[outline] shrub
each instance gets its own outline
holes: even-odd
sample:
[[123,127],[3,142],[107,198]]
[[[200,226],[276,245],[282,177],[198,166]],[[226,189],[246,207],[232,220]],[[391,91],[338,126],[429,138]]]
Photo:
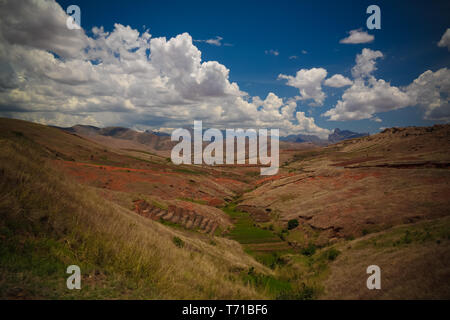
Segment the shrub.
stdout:
[[185,247],[184,246],[184,241],[180,238],[176,236],[174,236],[173,239],[174,244],[178,247],[181,248]]
[[403,243],[408,244],[412,242],[412,236],[410,231],[408,230],[406,230],[404,237],[402,239]]
[[253,266],[251,266],[248,271],[248,275],[254,275],[255,274],[255,270]]
[[270,268],[273,269],[275,269],[277,265],[283,266],[288,262],[277,252],[271,252],[273,253],[264,260],[258,259],[257,260],[266,265]]
[[330,261],[331,261],[335,260],[340,253],[340,251],[334,248],[330,248],[332,249],[327,250],[325,253],[326,258]]
[[295,228],[299,225],[299,223],[297,219],[292,219],[288,221],[288,229],[291,230]]
[[316,246],[312,243],[310,243],[307,247],[302,249],[301,253],[304,255],[308,256],[312,256],[315,252],[316,250]]
[[313,287],[307,286],[307,285],[303,283],[302,286],[302,287],[298,294],[298,300],[312,300],[315,298],[316,294],[316,289]]
[[302,284],[298,291],[292,289],[290,290],[284,290],[280,292],[279,293],[276,297],[277,300],[312,300],[316,298],[318,294],[318,290],[315,287],[309,286],[304,283],[302,283]]

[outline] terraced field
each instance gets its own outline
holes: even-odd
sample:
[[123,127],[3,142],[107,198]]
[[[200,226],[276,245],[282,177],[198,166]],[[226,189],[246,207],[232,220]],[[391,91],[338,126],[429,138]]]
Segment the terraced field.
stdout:
[[200,214],[194,210],[187,209],[183,207],[178,207],[174,205],[169,205],[167,209],[149,203],[144,200],[136,200],[134,203],[136,212],[145,217],[155,220],[160,220],[173,223],[189,229],[198,230],[210,234],[214,234],[220,223],[219,221],[204,215]]

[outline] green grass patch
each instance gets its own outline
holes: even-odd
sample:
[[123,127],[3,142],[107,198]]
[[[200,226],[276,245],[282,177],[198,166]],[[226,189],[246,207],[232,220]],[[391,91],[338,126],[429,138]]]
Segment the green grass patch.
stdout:
[[274,296],[278,296],[282,292],[288,292],[292,290],[291,284],[287,281],[275,278],[274,276],[262,274],[255,272],[253,267],[246,272],[242,273],[242,277],[245,282],[250,285],[268,292]]
[[251,216],[247,213],[236,210],[234,203],[223,208],[224,212],[231,216],[234,221],[234,227],[228,235],[231,239],[235,240],[243,244],[258,243],[272,242],[276,242],[281,241],[269,230],[265,230],[256,226]]
[[450,239],[450,218],[446,217],[435,221],[430,221],[414,224],[416,225],[407,225],[394,228],[374,235],[368,239],[358,241],[355,245],[355,249],[360,249],[370,247],[385,248],[390,247],[405,246],[416,243],[423,243],[431,241],[439,242],[443,240]]
[[274,269],[278,266],[282,266],[286,265],[287,261],[283,258],[281,253],[278,251],[265,252],[261,252],[246,250],[246,252],[254,256],[257,261],[272,269]]

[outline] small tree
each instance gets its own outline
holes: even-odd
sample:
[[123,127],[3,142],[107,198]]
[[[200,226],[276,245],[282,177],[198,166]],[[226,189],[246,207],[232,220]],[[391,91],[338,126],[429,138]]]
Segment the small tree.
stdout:
[[290,230],[296,228],[299,224],[298,220],[296,219],[292,219],[288,221],[288,229]]

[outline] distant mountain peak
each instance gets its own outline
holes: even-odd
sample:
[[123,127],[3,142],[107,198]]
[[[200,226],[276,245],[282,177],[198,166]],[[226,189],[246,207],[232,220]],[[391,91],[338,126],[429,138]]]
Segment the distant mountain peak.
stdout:
[[285,137],[280,137],[280,141],[291,142],[302,143],[307,142],[312,143],[318,145],[326,145],[327,141],[320,138],[314,135],[308,135],[298,134],[296,135],[292,134],[294,135],[289,135]]
[[368,133],[359,133],[353,132],[349,130],[342,130],[338,128],[335,128],[334,132],[328,136],[328,141],[332,143],[334,143],[349,139],[357,138],[367,136],[370,134]]

